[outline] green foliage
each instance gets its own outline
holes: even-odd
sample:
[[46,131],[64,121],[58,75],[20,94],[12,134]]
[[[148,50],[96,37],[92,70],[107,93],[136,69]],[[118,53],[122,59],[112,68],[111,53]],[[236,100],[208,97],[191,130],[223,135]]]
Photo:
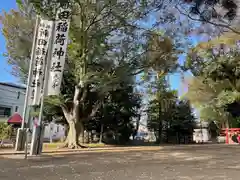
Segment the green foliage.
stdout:
[[192,109],[188,101],[180,101],[178,100],[176,91],[170,90],[165,77],[159,77],[151,83],[149,92],[152,97],[148,104],[147,115],[148,113],[148,119],[147,124],[149,129],[153,130],[157,136],[159,142],[164,129],[168,131],[179,132],[188,132],[192,131],[193,125],[194,117],[192,113]]
[[11,132],[11,128],[12,130],[11,126],[6,123],[0,123],[0,140],[6,139],[10,138]]
[[119,127],[118,131],[119,137],[119,142],[120,144],[124,144],[128,142],[129,141],[129,137],[133,134],[134,126],[131,124],[124,124],[124,125]]
[[192,111],[192,108],[189,101],[183,100],[177,102],[174,107],[175,110],[172,111],[173,113],[170,125],[172,128],[181,131],[189,131],[191,132],[195,124],[194,122],[195,118]]
[[199,49],[192,54],[190,54],[188,59],[185,65],[186,69],[190,70],[195,76],[188,83],[189,88],[186,97],[194,106],[199,109],[202,120],[213,120],[219,122],[220,124],[224,124],[228,121],[234,120],[233,118],[226,108],[230,105],[236,102],[239,102],[240,92],[240,74],[239,53],[236,46],[228,46],[221,44],[214,47],[216,52],[220,51],[219,47],[220,45],[224,48],[225,52],[221,52],[216,54],[212,54],[213,50],[212,46],[206,50],[205,48]]
[[[95,130],[98,132],[102,131],[101,130],[101,125],[104,125],[104,132],[110,132],[123,137],[119,137],[121,142],[127,137],[127,141],[132,133],[133,133],[132,120],[138,116],[138,110],[140,107],[141,101],[140,96],[133,92],[133,86],[126,86],[125,88],[119,89],[115,91],[110,92],[109,96],[104,101],[100,109],[94,118],[88,122],[85,123],[87,129],[90,130]],[[126,134],[122,133],[126,131],[127,132]]]
[[225,87],[227,87],[227,83],[219,82],[214,82],[213,80],[209,79],[204,79],[200,77],[193,77],[189,80],[188,85],[188,92],[186,93],[184,97],[189,100],[192,105],[200,112],[200,116],[201,120],[206,121],[216,121],[220,123],[220,124],[225,122],[228,118],[228,113],[224,111],[224,105],[227,103],[223,101],[223,97],[219,98],[222,94]]
[[[221,44],[227,45],[228,47],[232,47],[236,46],[236,44],[239,38],[240,38],[240,34],[239,34],[232,32],[226,32],[222,34],[220,35],[222,36],[217,37],[212,39],[207,42],[203,42],[199,43],[196,47],[192,49],[195,53],[196,52],[208,50],[220,45]],[[238,29],[239,31],[239,28]]]
[[3,55],[6,57],[8,64],[12,65],[11,73],[15,76],[19,77],[22,81],[25,81],[27,76],[29,62],[30,60],[30,56],[32,41],[32,36],[34,24],[34,19],[26,16],[26,20],[22,18],[23,14],[18,11],[12,10],[8,13],[4,12],[3,16],[0,16],[0,21],[2,25],[3,23],[2,32],[5,38],[7,46],[6,47],[7,52]]

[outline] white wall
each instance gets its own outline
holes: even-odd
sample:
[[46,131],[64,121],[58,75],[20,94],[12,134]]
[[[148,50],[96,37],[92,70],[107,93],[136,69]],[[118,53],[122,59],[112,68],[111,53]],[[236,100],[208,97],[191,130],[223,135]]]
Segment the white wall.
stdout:
[[209,141],[211,137],[209,132],[208,129],[204,128],[202,129],[194,129],[193,137],[193,141],[198,142],[207,142]]
[[[25,97],[25,89],[21,88],[13,87],[5,85],[4,85],[0,83],[0,106],[2,107],[6,107],[11,108],[11,115],[15,113],[16,112],[22,115],[24,103]],[[0,121],[6,120],[9,118],[5,117],[7,118],[0,118]],[[18,96],[18,91],[19,93],[19,99]]]
[[56,124],[52,122],[50,123],[46,126],[45,127],[44,138],[48,139],[59,140],[65,136],[65,127],[59,124]]

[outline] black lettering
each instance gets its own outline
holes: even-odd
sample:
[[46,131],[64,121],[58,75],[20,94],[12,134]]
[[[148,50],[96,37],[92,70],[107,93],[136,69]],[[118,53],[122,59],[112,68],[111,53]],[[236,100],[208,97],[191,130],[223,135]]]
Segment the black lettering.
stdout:
[[38,39],[38,45],[41,45],[46,46],[47,45],[47,41],[44,39]]
[[54,63],[56,62],[54,62],[51,67],[50,71],[57,72],[62,72],[61,67],[62,67],[60,63],[61,62]]
[[66,20],[70,18],[71,14],[71,12],[69,10],[65,10],[59,13],[58,14],[58,18],[61,20]]
[[33,80],[31,84],[31,87],[35,87],[36,85],[36,80]]
[[37,56],[41,55],[41,48],[37,47],[36,50],[35,55]]
[[38,56],[42,55],[46,55],[46,53],[47,53],[45,48],[43,48],[37,47],[36,50],[35,55]]
[[31,84],[31,87],[37,87],[35,86],[39,87],[40,85],[40,80],[38,79],[36,80],[34,79]]
[[36,76],[37,73],[37,69],[35,68],[32,72],[33,76]]
[[56,44],[60,44],[62,47],[65,43],[66,37],[64,34],[60,34],[58,33],[56,37],[55,45]]
[[41,54],[44,55],[46,55],[47,50],[46,52],[45,48],[42,48],[41,50]]
[[40,81],[41,80],[37,79],[37,87],[41,86],[40,85]]
[[60,78],[58,74],[55,74],[53,78],[53,82],[52,87],[55,88],[59,86],[60,86]]
[[41,29],[39,33],[40,33],[40,36],[47,37],[45,38],[49,37],[49,31],[46,29]]
[[61,32],[67,32],[68,28],[68,23],[66,22],[59,22],[56,27],[56,31]]
[[42,56],[37,56],[36,59],[36,66],[38,65],[42,65],[41,66],[44,64],[44,60]]
[[33,99],[34,98],[35,90],[36,89],[32,89],[31,95],[31,99]]
[[65,52],[61,49],[63,48],[61,46],[60,49],[56,48],[55,49],[53,53],[53,57],[57,56],[59,60],[63,55],[64,57]]
[[41,70],[39,70],[38,73],[40,76],[43,75],[43,71]]

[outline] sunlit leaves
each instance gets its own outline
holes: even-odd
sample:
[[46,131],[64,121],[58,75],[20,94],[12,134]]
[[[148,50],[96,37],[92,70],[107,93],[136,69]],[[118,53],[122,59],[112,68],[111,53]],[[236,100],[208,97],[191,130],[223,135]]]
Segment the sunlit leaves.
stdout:
[[205,51],[209,49],[213,48],[217,46],[219,46],[219,44],[223,44],[230,47],[235,46],[236,46],[236,45],[240,38],[240,35],[232,32],[227,32],[220,36],[210,40],[211,41],[206,42],[202,42],[198,44],[195,48],[192,49],[192,51],[197,52],[201,51]]
[[211,50],[211,52],[205,54],[203,53],[195,52],[195,57],[189,60],[188,61],[190,69],[194,75],[198,75],[198,77],[193,77],[189,82],[188,87],[188,91],[186,94],[186,96],[194,106],[199,109],[201,117],[207,120],[209,119],[213,120],[214,118],[218,121],[221,122],[225,121],[231,117],[229,113],[226,109],[227,106],[239,101],[240,90],[239,87],[239,53],[236,46],[230,46],[228,49],[226,45],[221,44],[214,48],[215,53],[213,53],[213,48],[204,49],[199,49],[206,52]]
[[0,125],[0,140],[6,139],[10,138],[12,129],[10,124],[9,126],[8,124],[4,122],[5,123],[1,122]]
[[[29,62],[30,60],[30,56],[32,43],[34,24],[34,14],[33,12],[33,17],[29,16],[26,16],[21,12],[14,10],[12,10],[8,13],[4,12],[4,14],[0,17],[0,21],[3,26],[2,27],[2,32],[5,38],[6,42],[6,53],[5,51],[4,55],[6,58],[8,63],[13,67],[12,70],[12,74],[18,77],[22,80],[26,80],[27,76]],[[13,68],[16,67],[18,68]]]
[[175,70],[177,63],[177,52],[175,48],[174,47],[173,43],[169,38],[164,36],[160,36],[157,34],[152,34],[150,37],[148,42],[147,57],[151,64],[153,69],[158,72],[165,73],[172,72],[170,71]]

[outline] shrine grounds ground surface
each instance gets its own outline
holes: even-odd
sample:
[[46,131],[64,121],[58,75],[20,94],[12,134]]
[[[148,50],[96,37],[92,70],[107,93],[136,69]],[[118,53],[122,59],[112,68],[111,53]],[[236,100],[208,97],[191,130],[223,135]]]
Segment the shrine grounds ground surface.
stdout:
[[0,157],[0,180],[84,180],[166,180],[240,180],[240,145],[234,145],[230,146],[226,145],[209,145],[167,146],[160,150],[113,152],[95,152],[76,153],[72,154],[44,156],[40,158],[31,158],[27,160],[23,160],[21,155],[14,155],[7,157]]

